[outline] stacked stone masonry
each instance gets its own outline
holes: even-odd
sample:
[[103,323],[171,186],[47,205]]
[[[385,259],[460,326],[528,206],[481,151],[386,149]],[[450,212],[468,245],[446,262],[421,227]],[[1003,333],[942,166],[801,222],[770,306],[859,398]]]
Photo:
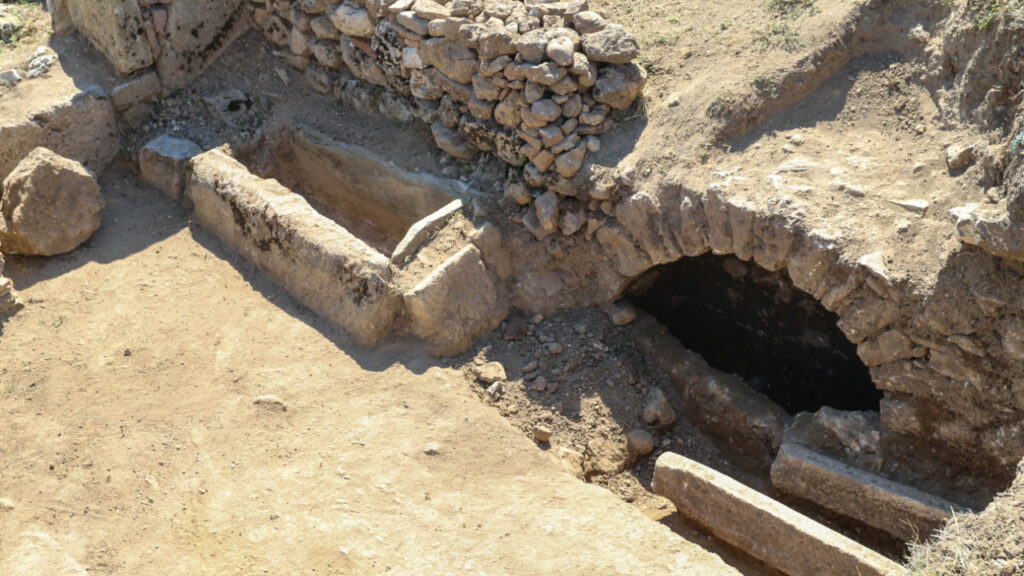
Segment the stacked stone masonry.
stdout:
[[[630,108],[646,84],[646,71],[633,61],[640,51],[636,39],[619,25],[608,23],[582,0],[544,3],[537,0],[453,0],[445,5],[431,0],[347,0],[339,4],[321,0],[253,0],[253,22],[273,43],[281,47],[290,64],[304,71],[315,87],[355,107],[405,120],[415,117],[429,124],[439,147],[456,158],[470,159],[481,151],[490,152],[510,165],[522,167],[522,178],[513,178],[508,185],[520,204],[529,204],[538,195],[536,210],[528,211],[527,227],[540,238],[557,231],[561,224],[544,205],[557,204],[556,193],[572,196],[580,186],[569,180],[580,175],[590,152],[600,150],[599,136],[614,126],[613,113]],[[360,80],[387,90],[367,90]]]
[[595,234],[619,275],[618,291],[650,267],[705,253],[730,254],[769,270],[786,269],[795,286],[817,298],[825,308],[839,315],[838,326],[857,347],[861,360],[870,368],[874,384],[886,394],[881,403],[881,440],[888,474],[938,493],[952,494],[969,505],[981,504],[1011,480],[1015,464],[1024,456],[1024,436],[1021,432],[1024,399],[1024,297],[1017,288],[1024,280],[1024,266],[971,247],[952,255],[934,285],[925,291],[894,272],[879,252],[849,260],[839,240],[805,228],[799,220],[800,203],[772,210],[752,207],[733,193],[729,180],[713,183],[703,192],[681,186],[663,186],[653,190],[620,190],[613,218],[609,218]]

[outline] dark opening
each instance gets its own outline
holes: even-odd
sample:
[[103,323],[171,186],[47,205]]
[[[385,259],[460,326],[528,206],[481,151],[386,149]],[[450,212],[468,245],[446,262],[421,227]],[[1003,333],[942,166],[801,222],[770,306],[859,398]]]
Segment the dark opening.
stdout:
[[882,394],[871,381],[868,369],[859,360],[855,347],[836,326],[837,317],[812,297],[794,286],[785,271],[771,272],[736,258],[708,255],[687,258],[652,269],[630,286],[628,295],[633,302],[655,316],[687,347],[699,353],[714,367],[743,377],[751,387],[767,396],[791,413],[816,410],[824,406],[845,410],[878,410]]

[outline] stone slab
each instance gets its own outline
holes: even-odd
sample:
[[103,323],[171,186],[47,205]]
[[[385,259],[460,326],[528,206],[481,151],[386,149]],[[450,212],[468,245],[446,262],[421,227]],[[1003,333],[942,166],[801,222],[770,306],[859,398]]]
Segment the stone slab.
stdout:
[[418,221],[409,229],[392,254],[391,259],[392,264],[400,264],[413,254],[428,238],[430,234],[439,229],[455,214],[462,209],[462,200],[454,200],[433,213]]
[[219,148],[194,157],[190,163],[190,175],[186,193],[194,206],[196,220],[249,260],[275,279],[306,305],[351,334],[362,344],[375,344],[392,330],[401,307],[401,300],[389,290],[389,262],[387,258],[311,207],[305,199],[273,180],[265,180],[252,174],[240,163]]
[[172,137],[168,135],[161,135],[145,145],[139,154],[140,175],[144,180],[178,202],[188,206],[188,200],[185,194],[189,162],[194,157],[202,153],[202,149],[192,141]]
[[397,241],[404,237],[411,226],[464,194],[455,181],[438,178],[431,175],[406,171],[365,148],[337,141],[308,127],[300,127],[291,132],[290,144],[296,167],[303,176],[303,185],[332,206],[352,216],[368,221],[385,231]]
[[772,483],[780,491],[815,503],[835,512],[880,529],[904,541],[922,540],[945,524],[952,511],[962,512],[962,509],[945,500],[869,472],[861,470],[798,444],[786,443],[781,448],[771,470]]
[[666,452],[656,460],[653,488],[656,493],[672,501],[681,514],[706,527],[719,538],[791,576],[852,575],[869,576],[888,576],[905,575],[906,571],[898,564],[725,475],[680,455]]

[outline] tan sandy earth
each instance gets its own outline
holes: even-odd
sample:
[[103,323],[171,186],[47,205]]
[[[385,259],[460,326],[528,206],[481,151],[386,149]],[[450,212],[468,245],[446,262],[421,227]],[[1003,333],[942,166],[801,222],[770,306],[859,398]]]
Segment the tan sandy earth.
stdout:
[[736,573],[720,560],[649,519],[605,489],[579,482],[474,396],[460,373],[439,365],[406,341],[371,350],[356,347],[259,275],[202,230],[190,227],[185,212],[115,167],[102,180],[107,203],[103,228],[76,253],[47,260],[12,259],[6,267],[29,307],[3,325],[0,359],[0,574],[78,574],[723,574]]

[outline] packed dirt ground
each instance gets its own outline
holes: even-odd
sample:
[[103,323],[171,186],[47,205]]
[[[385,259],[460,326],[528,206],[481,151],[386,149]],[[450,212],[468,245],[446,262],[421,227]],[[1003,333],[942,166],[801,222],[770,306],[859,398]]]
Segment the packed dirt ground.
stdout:
[[372,349],[361,348],[317,317],[202,230],[191,226],[184,210],[118,167],[103,178],[107,202],[104,227],[76,253],[43,261],[19,259],[7,265],[27,308],[3,324],[0,402],[3,416],[0,491],[0,571],[10,575],[171,573],[175,574],[336,573],[366,574],[576,572],[626,574],[639,565],[667,575],[686,569],[727,574],[727,566],[653,522],[635,534],[620,529],[637,522],[640,514],[604,490],[580,482],[476,397],[462,370],[432,359],[413,342],[400,341]]
[[[404,169],[460,179],[491,195],[492,206],[514,218],[516,206],[500,196],[505,167],[489,156],[463,162],[438,152],[425,125],[403,124],[345,108],[317,93],[253,31],[242,37],[191,86],[122,121],[122,151],[100,179],[107,205],[97,234],[73,253],[48,259],[8,256],[6,269],[26,307],[0,325],[0,572],[13,575],[53,574],[450,573],[635,573],[639,565],[654,573],[774,575],[774,571],[679,518],[671,504],[649,490],[656,456],[676,451],[772,494],[766,477],[743,466],[682,416],[661,426],[645,416],[654,396],[672,384],[640,351],[627,323],[628,307],[585,308],[533,315],[515,309],[499,328],[453,359],[435,360],[421,343],[399,336],[374,349],[359,346],[201,228],[178,206],[138,179],[133,160],[148,141],[162,133],[191,139],[206,150],[226,143],[243,152],[263,134],[297,121],[389,157]],[[986,139],[977,125],[951,119],[915,51],[929,41],[929,31],[904,30],[898,42],[877,29],[896,28],[908,14],[948,9],[941,5],[888,12],[896,23],[852,18],[847,1],[734,1],[614,2],[598,0],[590,5],[637,34],[650,80],[643,100],[621,113],[596,158],[603,163],[631,165],[638,179],[685,177],[703,183],[726,182],[752,205],[781,190],[810,226],[841,240],[853,254],[884,251],[892,273],[927,292],[948,255],[960,245],[946,213],[965,202],[995,204],[1002,196],[986,164],[950,172],[945,154],[949,145]],[[956,518],[934,544],[914,546],[908,567],[920,574],[1015,574],[1022,570],[1020,491],[1017,485],[981,515]],[[48,18],[37,4],[11,6],[27,24],[22,36],[0,48],[0,70],[20,64],[40,45],[51,41],[74,85],[32,84],[34,90],[71,90],[93,82],[109,90],[117,76],[79,35],[49,39]],[[249,127],[225,126],[203,102],[204,95],[238,87],[257,100]],[[791,504],[896,559],[904,558],[903,544],[799,502]],[[852,20],[859,22],[849,62],[840,66],[819,57]],[[505,375],[490,376],[496,361]]]

